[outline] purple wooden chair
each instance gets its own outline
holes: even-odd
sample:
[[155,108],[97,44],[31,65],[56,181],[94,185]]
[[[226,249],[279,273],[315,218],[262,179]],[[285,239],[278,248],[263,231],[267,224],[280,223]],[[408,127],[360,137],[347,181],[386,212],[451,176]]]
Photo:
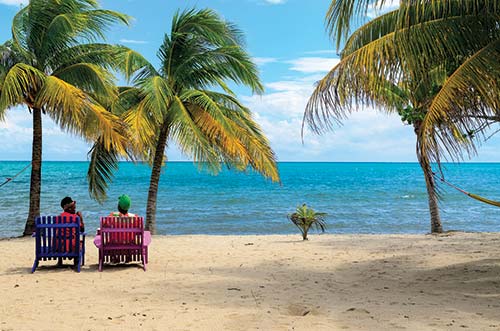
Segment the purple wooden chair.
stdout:
[[58,260],[58,265],[62,265],[62,259],[73,259],[75,265],[79,273],[83,264],[84,266],[85,244],[85,233],[80,232],[80,219],[76,215],[74,220],[71,216],[68,220],[65,216],[41,216],[35,218],[35,231],[32,236],[35,237],[35,260],[31,272],[34,273],[39,264],[39,260]]
[[145,272],[148,261],[148,246],[151,241],[151,235],[149,231],[144,231],[143,222],[143,217],[117,217],[109,216],[100,218],[100,227],[93,242],[99,250],[99,271],[102,271],[103,263],[115,263],[138,262],[142,263]]

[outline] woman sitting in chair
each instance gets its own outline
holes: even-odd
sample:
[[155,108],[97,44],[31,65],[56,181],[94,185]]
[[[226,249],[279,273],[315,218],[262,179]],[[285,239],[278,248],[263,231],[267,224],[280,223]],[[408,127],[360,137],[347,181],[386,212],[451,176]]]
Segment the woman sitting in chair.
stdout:
[[135,217],[136,215],[132,213],[129,213],[128,211],[131,205],[131,200],[129,196],[125,194],[122,194],[118,199],[118,212],[111,212],[109,216],[120,217]]

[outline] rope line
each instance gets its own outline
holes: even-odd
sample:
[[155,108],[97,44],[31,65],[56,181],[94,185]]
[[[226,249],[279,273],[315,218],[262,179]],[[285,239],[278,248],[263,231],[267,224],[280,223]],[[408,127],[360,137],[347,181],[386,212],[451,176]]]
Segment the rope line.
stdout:
[[496,201],[488,199],[472,193],[468,192],[464,190],[445,180],[444,177],[439,178],[436,173],[433,172],[433,175],[442,182],[453,188],[466,195],[481,202],[489,204],[498,207],[500,207],[500,201]]
[[0,184],[0,188],[1,187],[12,181],[23,172],[28,168],[31,166],[31,162],[20,171],[12,177],[6,177],[6,181]]

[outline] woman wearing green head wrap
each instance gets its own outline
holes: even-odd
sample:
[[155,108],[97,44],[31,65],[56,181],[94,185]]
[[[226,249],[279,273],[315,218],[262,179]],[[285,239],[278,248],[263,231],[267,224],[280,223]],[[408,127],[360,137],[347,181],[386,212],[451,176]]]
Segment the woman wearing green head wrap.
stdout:
[[114,212],[110,213],[110,216],[121,217],[135,217],[136,215],[132,213],[129,213],[128,211],[131,205],[131,200],[129,196],[124,194],[118,198],[118,212]]

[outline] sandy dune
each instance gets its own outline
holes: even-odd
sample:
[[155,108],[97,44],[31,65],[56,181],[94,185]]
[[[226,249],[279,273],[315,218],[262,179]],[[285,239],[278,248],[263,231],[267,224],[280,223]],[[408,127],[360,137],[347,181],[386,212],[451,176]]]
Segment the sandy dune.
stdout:
[[145,273],[138,265],[106,266],[102,273],[97,272],[97,253],[91,237],[87,237],[87,263],[79,275],[71,267],[55,268],[55,261],[41,262],[41,267],[33,274],[29,274],[35,252],[32,238],[0,240],[0,330],[317,330],[500,330],[500,233],[454,233],[438,237],[426,235],[310,235],[310,241],[302,242],[298,236],[155,236],[150,249],[150,262]]

